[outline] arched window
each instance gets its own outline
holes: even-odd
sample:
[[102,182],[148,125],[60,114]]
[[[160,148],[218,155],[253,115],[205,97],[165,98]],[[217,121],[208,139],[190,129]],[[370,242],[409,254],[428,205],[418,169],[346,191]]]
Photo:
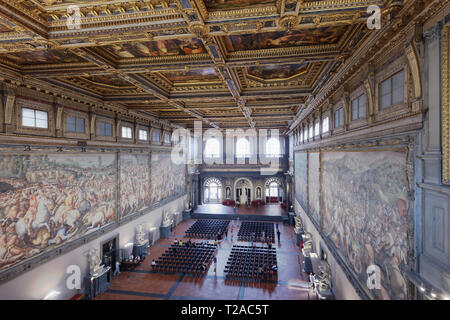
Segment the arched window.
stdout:
[[271,184],[270,182],[269,189],[269,196],[272,197],[278,197],[279,193],[278,195],[278,184],[276,182],[272,182]]
[[205,147],[205,157],[212,158],[219,158],[220,156],[220,144],[217,138],[211,138],[207,140]]
[[250,144],[248,140],[244,138],[239,138],[236,144],[236,156],[240,158],[250,157]]
[[281,153],[279,140],[275,138],[270,138],[266,143],[266,156],[271,157],[279,157]]
[[222,185],[219,179],[215,178],[210,178],[205,181],[204,186],[204,202],[207,203],[213,203],[220,202],[220,201],[222,197]]

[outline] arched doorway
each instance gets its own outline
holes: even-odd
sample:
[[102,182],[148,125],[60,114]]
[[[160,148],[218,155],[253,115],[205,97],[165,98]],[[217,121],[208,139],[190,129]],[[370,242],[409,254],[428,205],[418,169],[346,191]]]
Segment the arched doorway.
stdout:
[[273,177],[266,180],[265,186],[265,190],[266,202],[269,203],[275,203],[282,202],[284,197],[284,193],[283,186],[280,179],[278,178]]
[[205,180],[204,185],[204,203],[218,203],[221,201],[222,195],[222,184],[220,180],[216,178],[209,178]]
[[250,204],[252,199],[252,195],[251,190],[253,190],[253,185],[251,181],[249,179],[245,178],[240,178],[235,181],[234,188],[235,191],[234,194],[236,202],[239,201],[240,204]]

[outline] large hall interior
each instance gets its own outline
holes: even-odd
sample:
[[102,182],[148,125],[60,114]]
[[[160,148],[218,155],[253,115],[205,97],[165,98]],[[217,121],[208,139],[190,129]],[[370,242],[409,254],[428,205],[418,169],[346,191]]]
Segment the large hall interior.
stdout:
[[449,300],[450,294],[450,4],[448,0],[20,0],[0,0],[0,300]]

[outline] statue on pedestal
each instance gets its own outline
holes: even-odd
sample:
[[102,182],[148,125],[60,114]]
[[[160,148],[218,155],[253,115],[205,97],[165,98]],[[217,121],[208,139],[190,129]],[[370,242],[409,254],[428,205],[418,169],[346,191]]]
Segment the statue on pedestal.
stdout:
[[312,235],[310,232],[306,232],[303,236],[303,245],[302,252],[305,257],[309,257],[310,254],[313,250],[313,244]]
[[136,228],[136,244],[137,246],[141,246],[147,243],[149,241],[145,239],[144,225],[142,224],[138,224]]
[[92,248],[89,250],[88,257],[90,272],[91,275],[95,275],[104,268],[103,267],[103,266],[100,259],[96,249]]
[[332,283],[331,280],[331,269],[329,265],[325,260],[321,260],[318,265],[319,272],[315,277],[315,286],[319,292],[320,293],[325,294],[331,292]]
[[164,211],[163,215],[162,226],[164,227],[168,227],[172,225],[173,223],[173,219],[172,214],[166,211]]
[[298,234],[303,232],[303,223],[298,213],[294,218],[295,222],[295,226],[294,231]]
[[186,200],[184,203],[184,207],[186,211],[189,211],[190,209],[190,201]]

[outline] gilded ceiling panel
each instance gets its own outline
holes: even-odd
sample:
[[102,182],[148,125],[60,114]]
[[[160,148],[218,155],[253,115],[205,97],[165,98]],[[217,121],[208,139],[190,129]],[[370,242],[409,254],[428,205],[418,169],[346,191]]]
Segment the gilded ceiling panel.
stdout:
[[228,52],[251,50],[255,50],[292,47],[327,44],[337,44],[347,30],[348,26],[331,26],[312,29],[304,29],[287,32],[271,32],[255,34],[237,35],[232,35],[228,37],[224,36],[223,39],[225,46]]
[[155,57],[164,56],[177,56],[206,53],[206,50],[200,40],[194,38],[190,39],[180,39],[162,40],[146,42],[142,42],[126,43],[110,45],[105,46],[104,48],[115,55],[118,59],[135,58]]

